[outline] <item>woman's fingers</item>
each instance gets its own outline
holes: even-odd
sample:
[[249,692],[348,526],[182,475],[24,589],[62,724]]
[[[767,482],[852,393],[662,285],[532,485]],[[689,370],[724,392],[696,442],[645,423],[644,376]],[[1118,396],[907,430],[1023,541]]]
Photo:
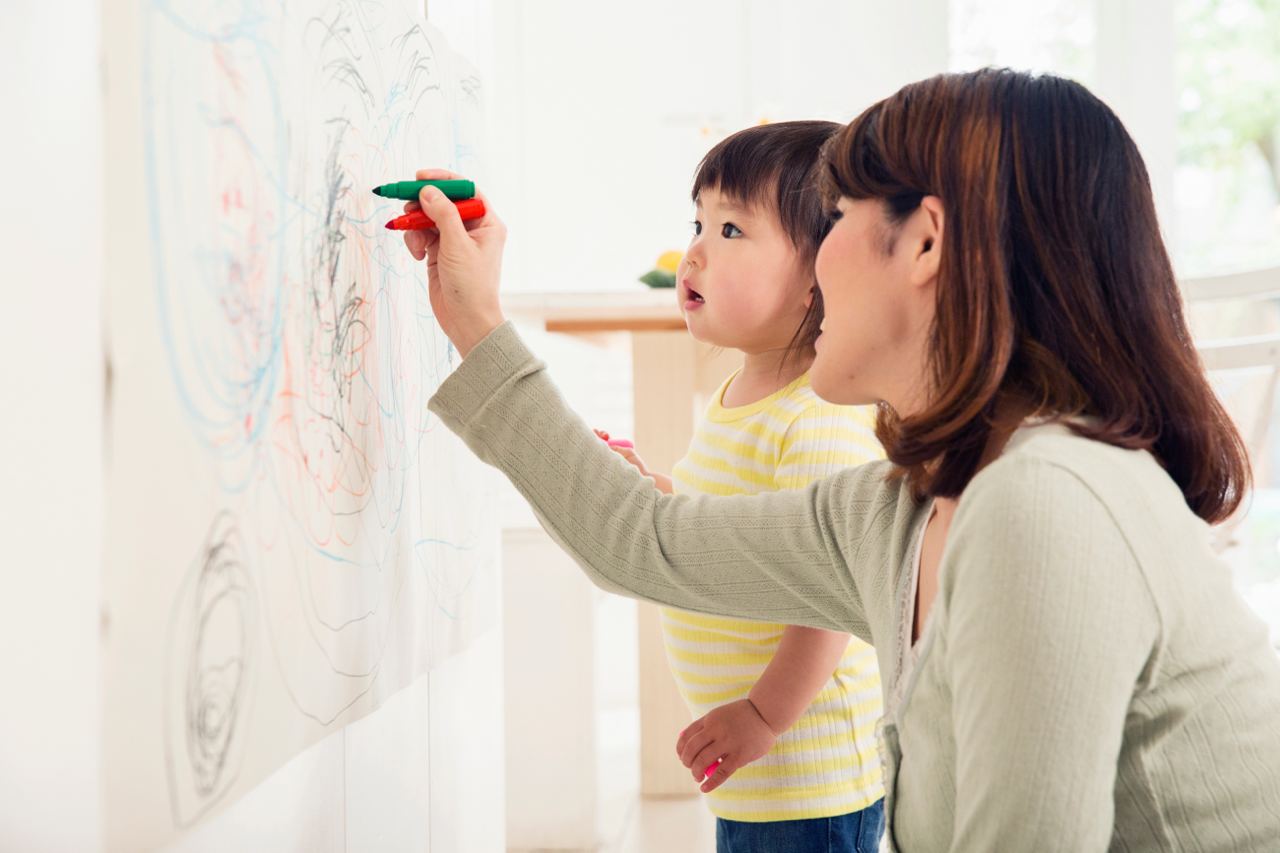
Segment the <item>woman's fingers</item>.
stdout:
[[405,244],[414,259],[420,261],[426,257],[427,238],[425,232],[419,231],[405,231],[404,237]]
[[445,239],[454,240],[466,239],[466,231],[457,208],[438,188],[427,186],[422,189],[419,196],[419,201],[428,217],[435,222],[437,231],[443,236],[448,235]]
[[[416,180],[470,180],[465,176],[448,170],[431,168],[418,170],[415,174]],[[485,216],[475,220],[467,220],[466,224],[468,228],[474,227],[481,224],[485,224],[490,218],[491,207],[485,194],[477,190],[474,196],[484,204],[486,212]]]
[[443,169],[428,168],[418,170],[415,174],[416,180],[468,180],[465,176]]
[[[473,196],[484,205],[485,215],[476,219],[463,221],[463,230],[468,232],[485,229],[487,233],[492,233],[489,229],[502,226],[486,196],[483,192],[477,191]],[[419,169],[415,174],[416,180],[469,180],[466,176],[444,169]],[[406,213],[419,207],[418,202],[409,202],[413,207],[405,206]]]
[[[435,223],[435,227],[422,232],[426,241],[419,245],[417,237],[405,244],[412,250],[422,247],[425,251],[428,275],[428,293],[435,318],[464,359],[468,352],[504,320],[498,295],[502,256],[506,233],[505,225],[490,209],[475,225],[465,226],[456,207],[436,186],[425,186],[419,194],[418,201],[424,213]],[[447,170],[426,169],[416,172],[420,180],[457,179],[461,177]]]
[[439,246],[439,236],[437,232],[433,230],[414,232],[422,235],[424,242],[424,247],[429,266],[436,262],[435,256]]

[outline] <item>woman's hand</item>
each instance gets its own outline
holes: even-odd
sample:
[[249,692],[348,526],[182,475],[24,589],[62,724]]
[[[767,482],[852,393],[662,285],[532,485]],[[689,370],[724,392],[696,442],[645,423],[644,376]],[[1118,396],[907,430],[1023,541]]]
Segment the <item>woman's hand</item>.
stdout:
[[[504,321],[498,295],[502,255],[506,234],[505,227],[482,194],[476,194],[485,204],[486,216],[465,223],[461,220],[453,203],[435,187],[424,187],[418,201],[405,204],[406,211],[422,208],[437,225],[436,229],[406,232],[403,239],[415,260],[427,260],[429,298],[437,322],[464,358],[474,346]],[[448,171],[427,169],[415,173],[418,180],[456,179],[463,177]]]
[[[777,736],[747,698],[718,707],[694,722],[681,733],[677,742],[677,752],[682,763],[691,770],[694,780],[702,782],[700,789],[704,794],[714,790],[740,768],[764,756],[772,748]],[[713,771],[708,777],[705,772],[714,767]]]

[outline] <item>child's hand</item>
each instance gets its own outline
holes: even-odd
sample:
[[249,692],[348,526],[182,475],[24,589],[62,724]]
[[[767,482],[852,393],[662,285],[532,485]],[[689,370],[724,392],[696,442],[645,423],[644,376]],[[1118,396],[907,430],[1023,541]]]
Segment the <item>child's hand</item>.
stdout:
[[602,440],[608,443],[609,448],[622,457],[636,468],[643,476],[654,477],[655,475],[650,472],[641,458],[636,452],[630,442],[621,442],[611,441],[608,433],[598,429],[593,429],[594,433]]
[[[692,771],[693,779],[702,782],[700,789],[705,794],[717,788],[737,770],[768,753],[777,737],[749,700],[743,699],[718,707],[694,722],[681,733],[676,746],[681,762]],[[715,766],[710,776],[705,775],[707,770]]]

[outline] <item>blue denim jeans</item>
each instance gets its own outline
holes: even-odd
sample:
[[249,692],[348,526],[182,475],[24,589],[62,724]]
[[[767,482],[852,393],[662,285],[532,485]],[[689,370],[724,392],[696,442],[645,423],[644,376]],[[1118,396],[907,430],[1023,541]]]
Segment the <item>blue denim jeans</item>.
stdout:
[[884,827],[883,800],[860,811],[829,818],[767,822],[745,822],[717,819],[717,853],[877,853]]

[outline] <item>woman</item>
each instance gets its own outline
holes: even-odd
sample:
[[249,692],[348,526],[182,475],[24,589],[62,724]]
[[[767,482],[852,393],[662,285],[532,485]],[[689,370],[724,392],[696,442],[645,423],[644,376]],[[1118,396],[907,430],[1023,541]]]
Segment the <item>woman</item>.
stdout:
[[[438,192],[421,196],[440,233],[411,235],[408,248],[428,261],[432,305],[465,360],[434,396],[430,407],[486,461],[502,469],[534,506],[548,530],[602,588],[682,608],[852,632],[876,645],[888,700],[882,733],[889,838],[901,850],[1280,850],[1280,661],[1207,545],[1207,526],[1234,512],[1250,484],[1243,445],[1207,383],[1191,345],[1140,155],[1114,114],[1080,85],[1058,78],[988,70],[922,80],[872,107],[836,136],[827,153],[826,188],[838,217],[815,262],[827,314],[810,377],[817,393],[834,403],[881,403],[878,430],[890,459],[842,472],[799,492],[723,498],[664,495],[610,452],[564,405],[542,367],[503,320],[496,295],[504,228],[492,215],[467,231]],[[691,729],[679,749],[694,775],[714,760]],[[730,754],[717,772],[737,769]]]

